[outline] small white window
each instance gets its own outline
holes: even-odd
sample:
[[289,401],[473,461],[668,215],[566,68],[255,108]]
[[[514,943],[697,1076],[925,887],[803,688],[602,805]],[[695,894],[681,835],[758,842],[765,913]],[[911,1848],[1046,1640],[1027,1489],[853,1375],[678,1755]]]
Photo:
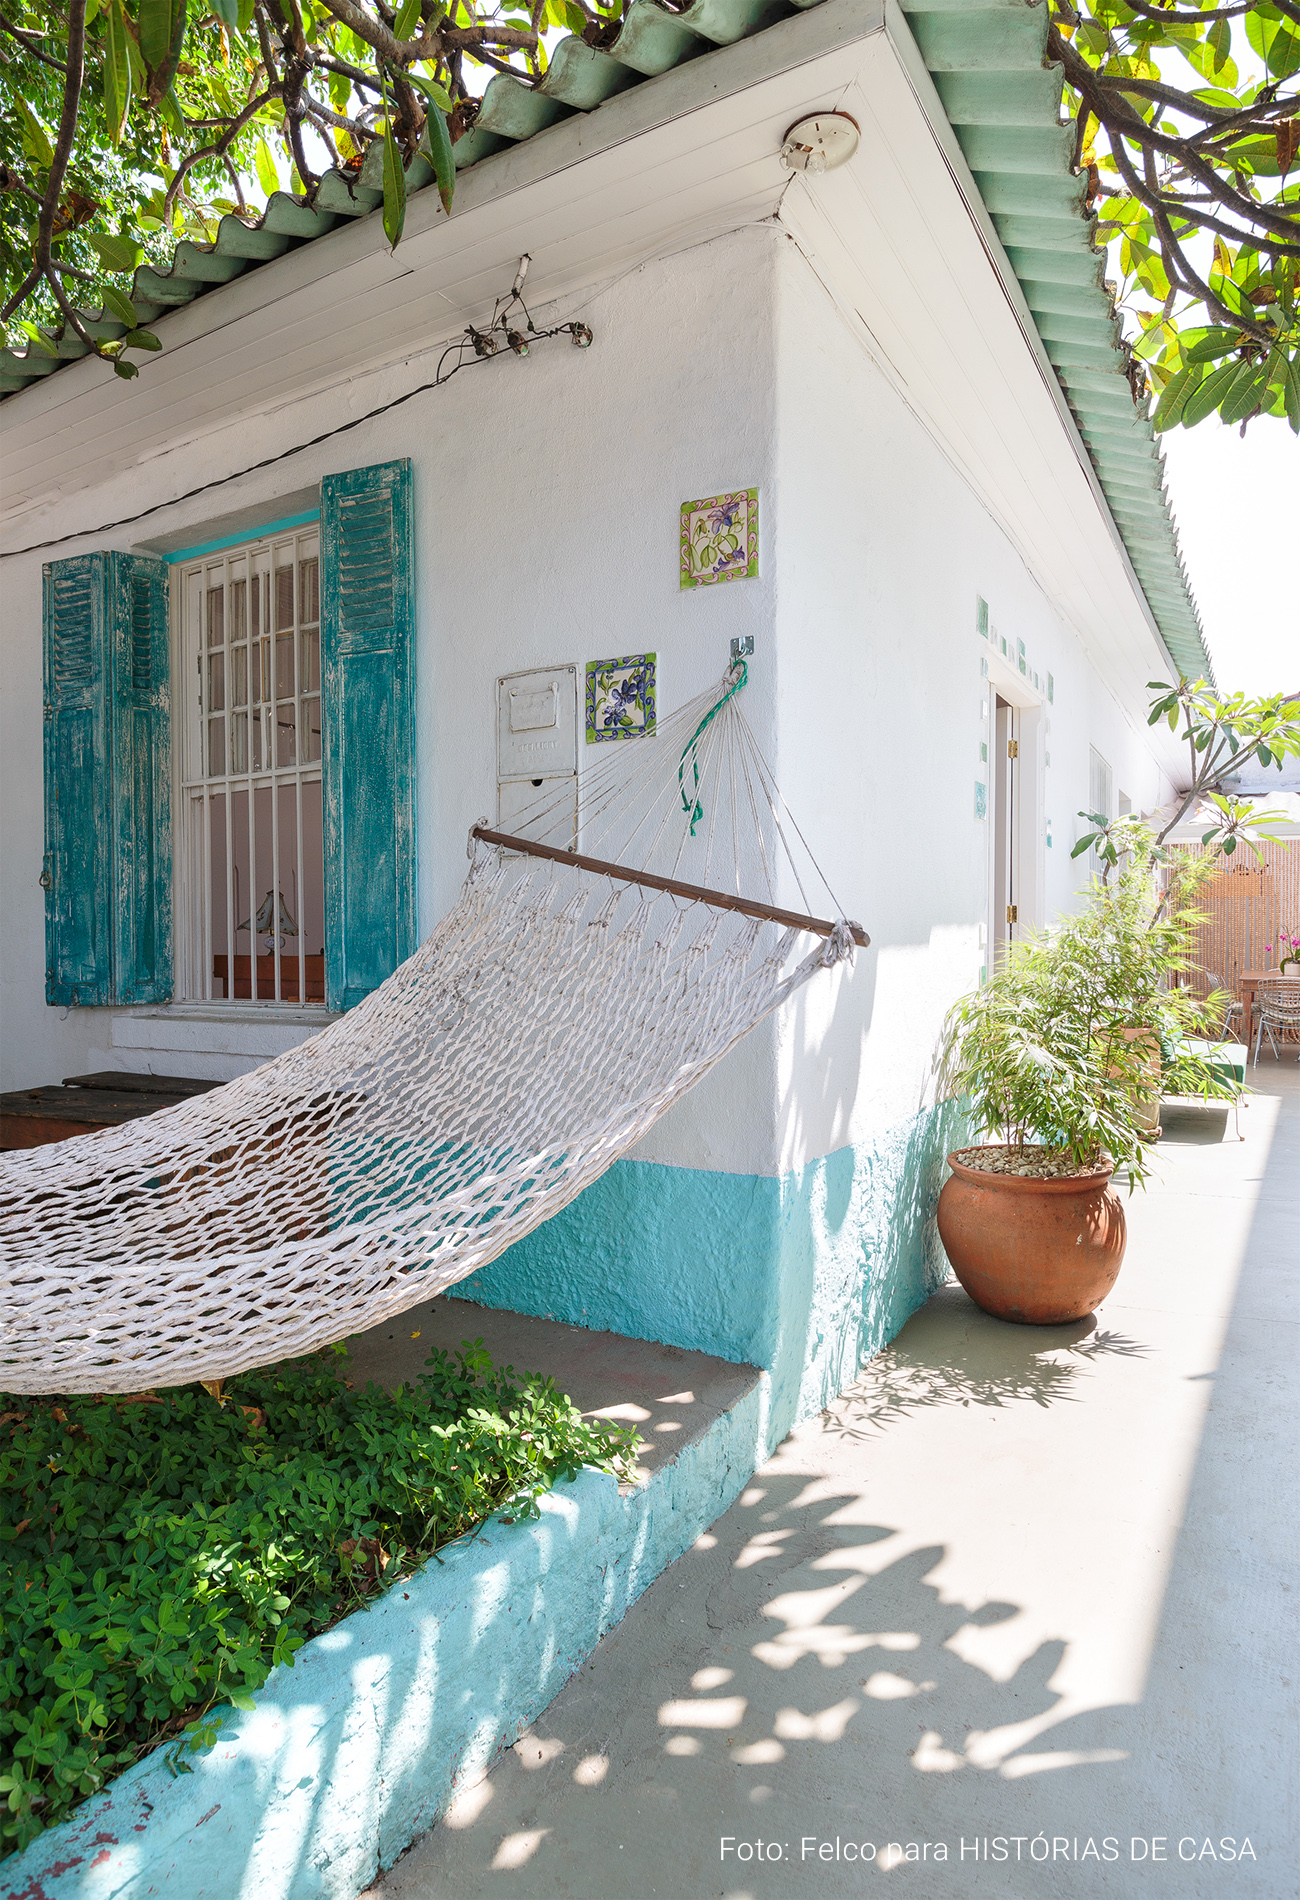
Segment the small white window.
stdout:
[[180,766],[176,869],[178,997],[204,1001],[325,1006],[321,754],[319,538],[313,528],[246,544],[185,565],[181,568],[177,725]]
[[[1100,817],[1107,823],[1116,815],[1113,799],[1113,777],[1110,765],[1094,747],[1090,747],[1089,813]],[[1095,848],[1089,852],[1089,862],[1094,875],[1100,875],[1105,868]]]

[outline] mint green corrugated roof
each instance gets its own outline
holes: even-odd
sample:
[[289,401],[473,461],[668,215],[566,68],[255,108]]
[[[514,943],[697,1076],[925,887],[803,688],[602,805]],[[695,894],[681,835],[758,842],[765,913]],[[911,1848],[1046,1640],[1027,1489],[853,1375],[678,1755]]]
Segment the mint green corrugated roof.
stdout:
[[1095,220],[1085,204],[1086,181],[1071,171],[1073,128],[1060,120],[1063,70],[1047,63],[1048,8],[1021,0],[899,0],[1054,367],[1155,620],[1175,664],[1187,675],[1211,674],[1210,658],[1182,563],[1153,427],[1134,398],[1129,378],[1133,358],[1124,344],[1104,277],[1105,253],[1095,239]]
[[[1129,378],[1132,359],[1122,340],[1081,178],[1070,170],[1072,129],[1061,121],[1062,73],[1047,62],[1048,9],[1032,0],[901,0],[901,5],[1028,304],[1158,628],[1177,667],[1190,676],[1211,672],[1208,653],[1182,564],[1153,428],[1133,397]],[[489,82],[475,123],[453,149],[460,170],[562,117],[597,110],[606,99],[699,53],[761,31],[774,15],[773,0],[695,0],[685,11],[672,14],[654,0],[633,0],[617,38],[604,50],[569,36],[557,44],[540,87],[500,73]],[[313,204],[276,192],[255,227],[231,215],[221,220],[214,243],[178,242],[168,271],[146,264],[135,273],[132,298],[144,324],[348,220],[376,212],[382,200],[381,152],[376,145],[355,177],[334,169],[321,182]],[[0,352],[0,397],[15,392],[88,351],[79,338],[60,336],[55,358],[35,349]],[[101,310],[81,313],[90,334],[107,340],[122,336],[125,327]],[[432,183],[432,167],[418,155],[407,170],[408,193]]]

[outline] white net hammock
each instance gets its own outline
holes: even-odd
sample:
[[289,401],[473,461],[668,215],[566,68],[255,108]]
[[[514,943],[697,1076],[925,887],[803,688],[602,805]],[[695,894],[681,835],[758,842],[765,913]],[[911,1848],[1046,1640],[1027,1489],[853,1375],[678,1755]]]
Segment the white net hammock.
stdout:
[[[810,918],[799,862],[813,868],[736,702],[744,664],[645,738],[612,745],[566,800],[539,801],[511,820],[511,833],[555,852],[554,859],[504,849],[484,821],[470,836],[471,868],[458,901],[416,953],[352,1012],[288,1053],[224,1087],[127,1125],[0,1159],[0,1391],[134,1393],[157,1385],[218,1378],[322,1346],[390,1318],[472,1274],[577,1197],[760,1021],[819,971],[851,955],[860,927]],[[771,913],[792,874],[804,911]],[[616,850],[619,875],[582,862]]]

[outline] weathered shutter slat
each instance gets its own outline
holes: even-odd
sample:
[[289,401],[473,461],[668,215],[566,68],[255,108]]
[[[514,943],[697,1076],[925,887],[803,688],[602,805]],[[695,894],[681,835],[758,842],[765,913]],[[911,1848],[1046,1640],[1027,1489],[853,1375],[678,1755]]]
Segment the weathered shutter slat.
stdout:
[[327,1002],[332,1009],[350,1009],[389,975],[416,945],[413,520],[410,462],[405,460],[327,477],[322,481],[322,722]]
[[47,564],[44,570],[44,745],[46,937],[46,995],[48,1004],[106,1004],[112,996],[111,845],[109,793],[109,700],[110,656],[106,625],[107,555],[93,554]]
[[51,1004],[99,1005],[167,1000],[172,990],[168,634],[166,568],[163,564],[112,551],[51,563],[44,571],[45,646],[46,998]]
[[114,841],[114,1000],[122,1004],[169,1001],[173,990],[169,651],[166,565],[158,561],[120,554],[111,557],[113,679],[111,734]]

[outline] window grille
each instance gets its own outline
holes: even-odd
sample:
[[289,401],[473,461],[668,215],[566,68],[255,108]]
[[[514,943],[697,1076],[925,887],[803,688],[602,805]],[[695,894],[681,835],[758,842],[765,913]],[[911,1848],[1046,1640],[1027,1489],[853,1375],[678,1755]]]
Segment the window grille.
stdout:
[[314,528],[240,546],[183,567],[181,590],[179,679],[184,693],[177,896],[179,992],[193,1000],[324,1006],[325,1000],[321,762],[319,538]]

